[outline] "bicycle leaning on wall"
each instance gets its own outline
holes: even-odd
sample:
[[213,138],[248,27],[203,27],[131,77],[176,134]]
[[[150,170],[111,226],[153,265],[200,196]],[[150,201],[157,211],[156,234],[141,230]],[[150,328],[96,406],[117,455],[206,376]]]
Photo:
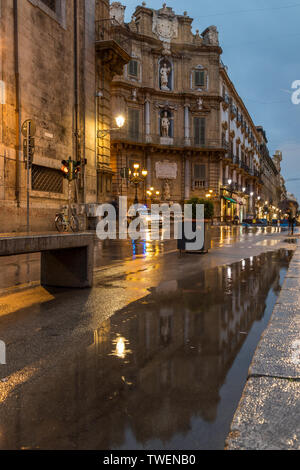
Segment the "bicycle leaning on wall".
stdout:
[[71,229],[72,232],[79,232],[79,220],[76,212],[76,208],[71,206],[64,206],[61,212],[57,213],[55,219],[55,225],[58,232],[67,232]]

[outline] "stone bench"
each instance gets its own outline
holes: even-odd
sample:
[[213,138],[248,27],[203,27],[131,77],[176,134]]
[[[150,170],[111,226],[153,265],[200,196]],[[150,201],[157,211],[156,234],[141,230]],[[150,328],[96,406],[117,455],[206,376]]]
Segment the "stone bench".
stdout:
[[23,254],[41,252],[41,285],[45,286],[79,288],[84,288],[91,287],[93,282],[94,250],[94,236],[88,233],[72,234],[53,234],[22,234],[6,235],[0,236],[0,256],[11,256]]

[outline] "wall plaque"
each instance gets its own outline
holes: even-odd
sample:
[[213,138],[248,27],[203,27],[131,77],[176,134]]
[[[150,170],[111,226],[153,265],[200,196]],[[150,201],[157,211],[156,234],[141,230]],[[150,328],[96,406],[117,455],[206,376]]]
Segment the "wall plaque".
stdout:
[[176,179],[177,177],[177,164],[166,161],[162,161],[164,162],[157,162],[156,165],[156,175],[157,179]]

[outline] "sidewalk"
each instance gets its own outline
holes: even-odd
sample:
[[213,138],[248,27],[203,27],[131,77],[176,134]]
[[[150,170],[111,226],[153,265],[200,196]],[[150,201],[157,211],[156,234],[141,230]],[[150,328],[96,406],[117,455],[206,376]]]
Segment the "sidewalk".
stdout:
[[276,304],[269,324],[258,346],[251,365],[247,382],[240,402],[231,425],[231,431],[227,439],[226,450],[300,450],[300,444],[300,247],[298,247],[291,262],[281,293]]

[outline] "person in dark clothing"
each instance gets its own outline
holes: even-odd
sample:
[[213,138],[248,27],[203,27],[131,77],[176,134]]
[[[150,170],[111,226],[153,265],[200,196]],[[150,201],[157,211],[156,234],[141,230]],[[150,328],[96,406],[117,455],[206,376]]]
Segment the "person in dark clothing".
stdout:
[[288,218],[289,226],[289,234],[293,235],[294,233],[295,222],[296,220],[291,210],[290,209]]

